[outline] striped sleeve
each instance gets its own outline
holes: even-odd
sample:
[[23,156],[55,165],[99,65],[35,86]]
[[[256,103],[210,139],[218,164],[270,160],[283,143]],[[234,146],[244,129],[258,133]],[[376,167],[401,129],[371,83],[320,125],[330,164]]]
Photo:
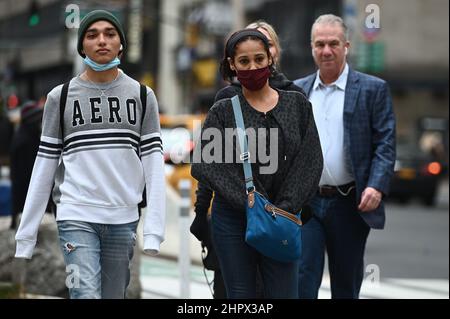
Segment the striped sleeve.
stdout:
[[140,151],[141,157],[147,156],[156,152],[163,154],[163,147],[162,143],[159,116],[158,102],[154,93],[153,90],[147,87],[147,109],[145,113],[143,122],[141,130]]
[[42,134],[37,155],[33,169],[20,224],[15,237],[17,244],[15,258],[32,258],[34,248],[36,244],[38,230],[48,202],[50,195],[62,150],[62,140],[60,134],[59,107],[59,97],[61,90],[61,86],[49,92],[44,109]]
[[45,158],[37,157],[34,165],[20,224],[15,237],[17,244],[15,258],[22,258],[31,259],[36,242],[39,227],[47,206],[53,184],[56,171],[58,165],[58,161]]
[[59,139],[52,138],[44,136],[41,136],[41,139],[38,151],[37,156],[49,159],[59,159],[60,156],[62,151],[62,141]]
[[161,135],[158,131],[158,133],[154,133],[146,135],[141,137],[140,147],[141,153],[141,157],[147,156],[153,153],[158,152],[162,154],[163,154],[163,149]]
[[147,108],[141,130],[141,138],[140,142],[141,160],[143,165],[145,177],[148,204],[144,220],[144,252],[154,255],[159,252],[161,243],[164,239],[165,235],[166,213],[165,203],[166,199],[165,192],[165,185],[163,147],[161,137],[158,106],[156,98],[152,90],[147,87]]

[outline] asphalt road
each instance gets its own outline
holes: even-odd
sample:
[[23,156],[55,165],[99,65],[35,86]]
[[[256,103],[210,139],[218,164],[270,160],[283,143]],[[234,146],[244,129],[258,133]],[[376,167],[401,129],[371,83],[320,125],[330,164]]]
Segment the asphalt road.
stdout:
[[374,230],[370,233],[367,245],[366,258],[366,265],[374,264],[379,266],[381,279],[386,278],[449,279],[449,220],[448,197],[447,204],[441,202],[437,207],[426,207],[418,202],[414,202],[404,205],[388,203],[387,207],[386,226],[384,230]]

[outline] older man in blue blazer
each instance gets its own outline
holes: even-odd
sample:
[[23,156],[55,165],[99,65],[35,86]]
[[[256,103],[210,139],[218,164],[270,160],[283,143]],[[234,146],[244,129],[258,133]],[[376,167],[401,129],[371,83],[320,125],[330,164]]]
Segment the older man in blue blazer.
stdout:
[[364,255],[367,238],[371,228],[384,229],[385,215],[383,199],[388,193],[395,160],[395,120],[390,93],[386,82],[378,78],[352,70],[345,61],[350,44],[346,37],[347,29],[342,19],[333,15],[323,15],[318,18],[312,27],[311,36],[312,54],[319,71],[294,82],[308,94],[313,107],[313,112],[321,142],[324,159],[324,167],[317,193],[311,203],[314,216],[303,228],[303,252],[299,272],[299,298],[317,298],[322,279],[324,264],[324,251],[328,254],[332,298],[358,298],[364,275]]

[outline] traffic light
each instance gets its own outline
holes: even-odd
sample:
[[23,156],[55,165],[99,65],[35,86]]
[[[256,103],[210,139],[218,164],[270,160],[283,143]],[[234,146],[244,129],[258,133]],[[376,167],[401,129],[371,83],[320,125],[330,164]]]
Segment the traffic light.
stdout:
[[356,68],[359,70],[364,72],[379,73],[383,72],[385,67],[385,44],[380,41],[375,41],[373,42],[362,42],[358,43],[357,48],[357,55]]
[[7,106],[9,110],[15,109],[19,104],[19,99],[16,94],[12,93],[14,94],[9,95],[7,99]]
[[40,14],[37,2],[35,1],[37,0],[33,0],[31,3],[30,9],[28,17],[28,25],[31,27],[33,27],[39,24],[40,22]]

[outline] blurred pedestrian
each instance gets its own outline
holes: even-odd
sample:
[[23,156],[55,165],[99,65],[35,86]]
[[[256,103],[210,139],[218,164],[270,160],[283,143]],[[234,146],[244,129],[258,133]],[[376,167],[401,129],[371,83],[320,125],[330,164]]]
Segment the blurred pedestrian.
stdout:
[[[6,107],[7,106],[2,104],[4,103],[0,103],[0,169],[2,165],[8,165],[9,161],[9,152],[12,140],[12,137],[14,133],[14,125],[10,119],[8,115],[8,111]],[[0,102],[2,102],[1,98]]]
[[324,263],[324,250],[328,252],[332,298],[358,298],[364,274],[364,251],[370,228],[383,229],[385,222],[385,216],[383,199],[388,193],[395,160],[395,121],[390,93],[386,82],[378,78],[355,71],[347,65],[346,58],[350,45],[347,35],[347,28],[341,18],[333,15],[322,15],[312,24],[311,41],[313,58],[318,68],[317,72],[294,82],[306,91],[312,104],[315,121],[319,132],[324,160],[324,168],[320,181],[320,186],[311,202],[314,217],[303,227],[303,252],[299,269],[299,298],[317,298],[322,278]]
[[436,161],[443,165],[446,161],[446,155],[445,148],[442,135],[440,132],[432,131],[424,131],[419,140],[419,146],[422,151],[430,156],[433,161]]
[[10,228],[15,229],[17,225],[17,220],[19,215],[23,210],[33,167],[40,142],[42,115],[42,110],[35,101],[29,101],[21,107],[20,123],[12,138],[10,153],[10,172],[11,184],[12,206],[12,216]]
[[57,222],[60,242],[66,264],[71,271],[68,286],[71,298],[124,298],[130,275],[129,267],[136,239],[136,229],[138,222],[138,204],[142,199],[142,194],[145,184],[149,203],[144,223],[144,251],[156,255],[164,238],[165,216],[165,182],[157,100],[152,90],[141,85],[118,68],[122,54],[126,47],[126,40],[122,24],[110,13],[103,10],[89,12],[82,20],[78,32],[78,52],[84,59],[86,70],[66,83],[55,88],[50,92],[44,108],[42,136],[30,183],[23,214],[16,237],[17,245],[16,258],[31,258],[35,244],[39,225],[53,184],[53,195],[56,205]]
[[[267,164],[256,150],[252,155],[253,179],[257,190],[278,207],[289,212],[298,212],[314,193],[322,170],[322,155],[310,105],[304,95],[298,92],[275,89],[268,84],[274,61],[270,53],[269,44],[266,36],[256,29],[243,29],[231,35],[226,44],[224,57],[221,63],[221,73],[225,80],[230,81],[236,76],[242,85],[242,89],[237,91],[240,102],[246,128],[266,132],[273,130],[279,133],[275,139],[268,138],[269,133],[263,144],[275,152],[270,151],[269,160],[278,163],[274,172],[261,171]],[[216,151],[222,156],[220,161],[213,160],[211,163],[203,157],[200,162],[194,162],[192,166],[192,176],[214,192],[211,219],[213,240],[223,276],[228,298],[256,298],[256,270],[260,270],[266,298],[296,298],[298,294],[297,288],[298,262],[283,263],[264,256],[245,242],[246,216],[246,188],[241,161],[229,163],[224,159],[228,152],[239,152],[235,145],[223,144],[226,129],[236,129],[236,124],[230,97],[217,101],[209,111],[202,130],[202,134],[212,129],[221,133],[221,137],[203,136],[200,145],[202,154],[209,142],[220,148]]]
[[[306,96],[305,92],[291,81],[287,79],[285,75],[280,70],[280,56],[282,51],[277,33],[272,25],[262,20],[259,20],[248,25],[245,29],[256,29],[266,36],[269,44],[269,49],[273,62],[269,83],[270,87],[277,89],[291,91],[296,91],[301,93]],[[198,187],[196,193],[195,211],[196,215],[191,228],[192,233],[207,247],[209,259],[215,259],[213,243],[209,238],[211,231],[207,229],[210,225],[208,212],[213,195],[213,192],[202,183],[198,183]],[[214,294],[214,298],[219,299],[225,298],[226,294],[222,276],[218,262],[208,262],[214,267],[214,284],[213,288]],[[216,95],[215,102],[225,98],[230,98],[237,94],[241,93],[242,89],[241,84],[235,76],[231,81],[229,85],[221,89]],[[302,218],[303,222],[307,222],[309,210],[305,207],[302,213]]]

